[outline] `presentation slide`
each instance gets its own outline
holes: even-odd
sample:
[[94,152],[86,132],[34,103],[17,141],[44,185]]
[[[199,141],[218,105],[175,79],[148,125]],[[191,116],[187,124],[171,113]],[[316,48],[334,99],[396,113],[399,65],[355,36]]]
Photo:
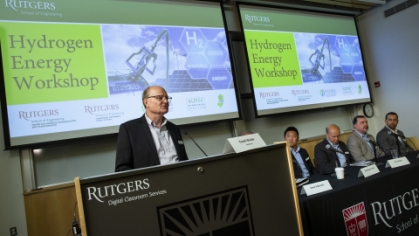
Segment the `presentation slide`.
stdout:
[[301,110],[370,102],[371,100],[354,18],[349,16],[283,9],[243,5],[239,5],[242,26],[244,33],[249,66],[258,116]]
[[149,86],[158,85],[164,87],[172,98],[166,118],[177,124],[185,124],[238,118],[239,114],[221,8],[219,3],[156,1],[131,2],[127,1],[68,1],[59,0],[50,2],[8,1],[0,7],[0,38],[2,57],[4,96],[2,100],[3,117],[7,114],[8,131],[10,137],[6,137],[6,147],[12,147],[82,137],[117,133],[120,123],[140,117],[145,112],[141,99],[144,89]]

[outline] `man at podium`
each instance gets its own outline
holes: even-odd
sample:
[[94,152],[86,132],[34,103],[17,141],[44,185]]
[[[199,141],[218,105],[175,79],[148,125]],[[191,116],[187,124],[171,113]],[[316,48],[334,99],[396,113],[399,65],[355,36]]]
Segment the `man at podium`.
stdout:
[[142,117],[124,123],[120,125],[117,144],[115,168],[115,172],[145,167],[168,164],[188,159],[180,131],[176,125],[167,120],[164,116],[168,111],[169,105],[171,100],[164,88],[157,86],[150,86],[144,90],[142,98],[143,104],[145,108],[145,113]]

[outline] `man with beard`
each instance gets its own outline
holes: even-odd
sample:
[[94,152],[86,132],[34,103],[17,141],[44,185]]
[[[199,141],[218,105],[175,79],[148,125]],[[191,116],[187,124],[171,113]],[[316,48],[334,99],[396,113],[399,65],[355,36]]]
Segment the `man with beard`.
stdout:
[[398,124],[398,115],[394,112],[388,112],[385,117],[385,127],[377,133],[377,143],[380,147],[387,155],[391,155],[391,150],[398,150],[399,156],[405,156],[409,152],[415,151],[407,144],[404,133],[396,128]]

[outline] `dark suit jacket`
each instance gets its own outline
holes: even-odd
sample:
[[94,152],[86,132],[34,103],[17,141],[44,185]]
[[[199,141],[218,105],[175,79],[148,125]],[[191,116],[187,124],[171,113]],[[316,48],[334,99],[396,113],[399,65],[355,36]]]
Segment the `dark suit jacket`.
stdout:
[[[150,129],[149,128],[144,114],[141,118],[135,119],[121,124],[120,126],[117,144],[115,168],[115,172],[132,169],[160,165],[160,162]],[[166,126],[175,146],[179,161],[188,160],[188,159],[180,131],[176,125],[167,121]]]
[[[315,147],[315,155],[316,167],[319,173],[322,174],[334,173],[334,169],[336,168],[336,153],[330,149],[326,149],[326,145],[329,144],[328,140],[325,138],[322,142],[318,143]],[[349,165],[350,161],[352,157],[347,147],[343,142],[339,141],[339,146],[341,150],[345,153],[347,165]]]
[[[314,172],[314,168],[308,154],[306,150],[302,148],[301,147],[299,153],[304,162],[304,164],[310,175],[312,175]],[[298,162],[295,158],[295,157],[291,152],[293,164],[295,178],[303,178],[303,175],[302,170]]]
[[[388,155],[391,155],[391,150],[393,149],[397,150],[397,141],[395,141],[399,138],[387,133],[391,130],[385,126],[384,128],[377,133],[377,137],[376,138],[378,146]],[[403,144],[399,142],[400,150],[399,156],[404,156],[408,152],[413,152],[414,150],[407,144],[406,139],[402,131],[398,130],[397,131],[398,135],[400,135],[403,141]]]

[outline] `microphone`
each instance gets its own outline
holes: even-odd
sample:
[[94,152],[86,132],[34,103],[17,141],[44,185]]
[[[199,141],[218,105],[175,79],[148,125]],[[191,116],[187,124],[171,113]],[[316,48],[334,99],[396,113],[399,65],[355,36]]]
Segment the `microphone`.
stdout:
[[379,166],[383,164],[383,163],[378,162],[377,152],[376,149],[377,143],[372,140],[369,138],[367,138],[367,141],[373,145],[373,150],[374,158],[376,166]]
[[183,134],[189,137],[194,143],[201,151],[207,158],[208,156],[203,150],[195,141],[188,133],[187,131],[183,131]]
[[[73,236],[81,236],[82,232],[81,233],[81,229],[77,220],[76,219],[76,212],[77,200],[74,207],[74,219],[72,223],[71,231],[73,232]],[[67,234],[68,235],[69,231]]]
[[372,140],[368,138],[367,137],[367,141],[370,142],[373,146],[377,146],[376,142],[375,142]]
[[328,143],[326,146],[326,150],[327,149],[343,154],[345,154],[343,152],[337,149],[336,149],[330,145]]
[[400,135],[397,133],[390,131],[388,131],[389,136],[390,135],[393,135],[397,137],[406,138],[404,136]]
[[400,136],[398,134],[391,131],[388,131],[388,134],[391,135]]
[[74,236],[80,236],[81,234],[81,230],[79,226],[79,224],[77,220],[74,220],[72,223],[72,231]]
[[[401,141],[400,142],[399,137],[402,138],[404,138],[398,134],[391,131],[388,131],[389,136],[390,135],[393,135],[395,137],[397,146],[398,154],[401,155],[400,143]],[[404,144],[402,144],[403,146],[404,148]]]
[[334,148],[329,144],[328,144],[324,147],[327,147],[325,148],[331,150],[335,152],[335,161],[338,167],[342,167],[337,154],[336,152],[342,153],[343,154],[343,152],[341,152],[341,151]]

